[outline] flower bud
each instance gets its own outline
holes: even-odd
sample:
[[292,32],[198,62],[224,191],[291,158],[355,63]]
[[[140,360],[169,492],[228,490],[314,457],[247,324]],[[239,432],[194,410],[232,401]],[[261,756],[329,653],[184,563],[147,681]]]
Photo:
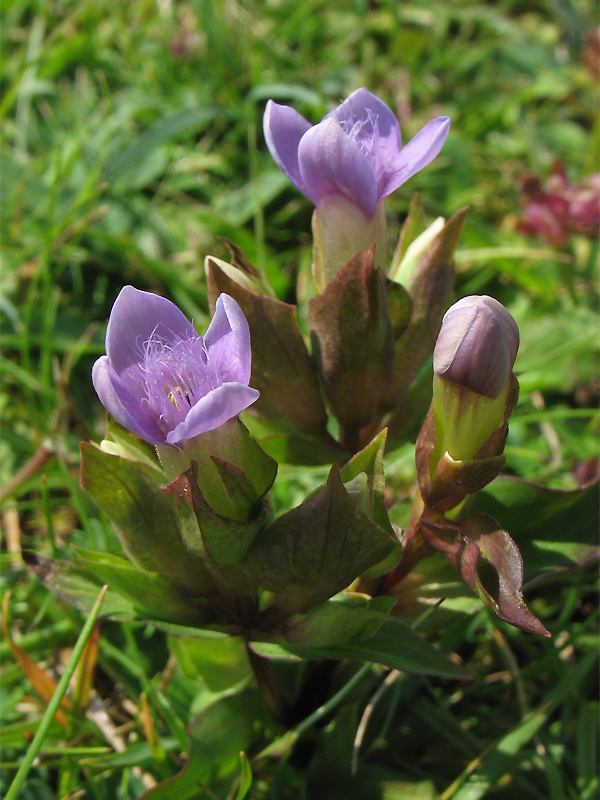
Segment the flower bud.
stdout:
[[493,399],[497,398],[505,389],[513,367],[519,344],[519,332],[515,321],[502,304],[488,296],[470,296],[459,301],[446,312],[436,344],[433,358],[435,375],[440,379],[452,381],[472,391]]
[[458,301],[445,314],[434,352],[433,415],[436,441],[431,460],[432,475],[436,474],[438,462],[443,458],[464,462],[477,458],[498,456],[502,452],[507,429],[507,419],[516,401],[518,384],[511,374],[519,343],[519,333],[515,321],[501,304],[489,296],[471,296]]

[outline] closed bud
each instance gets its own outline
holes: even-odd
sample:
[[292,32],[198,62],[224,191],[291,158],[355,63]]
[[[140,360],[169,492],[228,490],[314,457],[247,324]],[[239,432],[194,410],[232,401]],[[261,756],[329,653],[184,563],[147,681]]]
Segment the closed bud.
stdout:
[[515,360],[519,344],[519,332],[515,321],[501,303],[488,296],[471,296],[462,299],[451,307],[445,314],[435,348],[433,359],[435,376],[445,381],[451,381],[486,397],[496,399],[506,388]]
[[512,317],[500,303],[488,296],[471,296],[463,299],[451,307],[444,317],[434,353],[434,372],[432,409],[422,428],[417,444],[417,462],[421,492],[427,505],[443,510],[454,507],[467,495],[479,490],[498,474],[504,464],[502,455],[508,428],[507,423],[518,397],[518,383],[512,372],[519,341],[518,327]]

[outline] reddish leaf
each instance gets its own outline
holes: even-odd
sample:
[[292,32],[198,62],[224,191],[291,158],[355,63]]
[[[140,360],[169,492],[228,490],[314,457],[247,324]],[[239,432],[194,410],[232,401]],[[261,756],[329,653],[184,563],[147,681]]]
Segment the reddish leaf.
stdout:
[[343,429],[342,433],[351,443],[351,450],[359,444],[358,433],[361,428],[379,418],[381,402],[392,378],[394,345],[394,336],[388,312],[386,278],[382,271],[374,267],[374,245],[353,257],[328,284],[322,293],[312,299],[309,305],[309,322],[312,329],[326,395]]
[[[473,514],[456,523],[446,521],[438,523],[425,518],[421,520],[421,529],[427,541],[442,553],[459,572],[470,587],[475,590],[485,605],[496,613],[501,619],[530,632],[545,636],[550,636],[539,620],[531,613],[525,604],[522,593],[523,573],[523,562],[517,546],[506,531],[491,517],[485,514]],[[484,571],[487,564],[488,570]]]
[[326,437],[327,417],[314,366],[308,352],[298,325],[296,308],[279,300],[256,293],[238,284],[225,274],[216,262],[209,258],[207,262],[208,287],[210,303],[214,305],[219,294],[225,292],[238,302],[247,318],[250,329],[252,350],[252,371],[250,385],[261,392],[261,396],[252,408],[252,412],[269,419],[286,420],[302,431],[319,434]]

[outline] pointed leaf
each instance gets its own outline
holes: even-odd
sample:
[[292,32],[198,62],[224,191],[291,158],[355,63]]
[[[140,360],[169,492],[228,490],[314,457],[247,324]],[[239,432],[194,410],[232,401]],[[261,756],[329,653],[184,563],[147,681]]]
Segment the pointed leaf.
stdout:
[[338,469],[333,466],[325,488],[276,520],[259,534],[244,559],[245,568],[263,586],[274,593],[276,606],[287,612],[303,611],[322,602],[345,588],[366,568],[383,559],[391,550],[395,542],[382,528],[370,520],[360,511],[343,486]]
[[[305,614],[297,615],[286,621],[284,629],[285,638],[291,643],[303,646],[318,647],[343,644],[351,640],[367,639],[374,634],[387,618],[387,614],[376,608],[378,602],[372,602],[363,596],[346,596],[342,601],[330,600],[312,609]],[[387,611],[395,604],[395,598],[385,598],[390,601]]]
[[274,642],[252,642],[252,648],[266,657],[279,658],[294,656],[301,658],[329,658],[338,659],[345,658],[384,664],[389,667],[417,674],[433,675],[446,678],[468,679],[469,675],[460,667],[449,660],[447,656],[429,644],[410,628],[397,619],[392,618],[384,621],[379,629],[370,638],[352,640],[340,645],[304,647],[279,639]]
[[544,636],[550,635],[539,621],[529,610],[525,604],[522,593],[523,575],[523,562],[517,546],[506,531],[492,518],[484,514],[473,514],[456,523],[447,522],[439,523],[426,519],[421,519],[421,529],[427,541],[442,553],[461,574],[469,586],[475,590],[485,605],[502,619],[525,630]]
[[382,271],[374,267],[374,246],[353,257],[326,286],[322,293],[312,299],[309,305],[309,319],[316,355],[320,365],[325,392],[336,416],[350,441],[354,444],[362,427],[378,419],[381,401],[388,388],[392,377],[394,344],[394,337],[387,307],[386,292],[386,279]]
[[59,597],[85,613],[89,613],[98,595],[98,591],[106,582],[110,588],[102,609],[102,614],[113,618],[133,620],[138,619],[148,621],[164,620],[186,625],[199,625],[209,618],[207,601],[181,592],[167,576],[141,570],[122,557],[107,553],[93,551],[74,547],[75,558],[68,562],[28,554],[28,564],[48,589]]
[[242,308],[250,328],[252,351],[252,370],[250,385],[260,391],[261,395],[251,411],[265,418],[285,419],[302,431],[326,436],[327,417],[321,396],[315,369],[298,326],[296,308],[271,297],[265,297],[239,285],[228,276],[213,259],[208,258],[207,266],[209,297],[213,307],[219,294],[225,292],[234,298]]

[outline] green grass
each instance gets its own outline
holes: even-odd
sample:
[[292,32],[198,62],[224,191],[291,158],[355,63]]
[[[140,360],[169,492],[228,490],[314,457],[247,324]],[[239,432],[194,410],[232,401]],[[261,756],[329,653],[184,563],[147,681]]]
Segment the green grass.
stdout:
[[[79,441],[103,437],[104,415],[90,384],[91,365],[104,351],[105,323],[116,294],[125,283],[169,296],[201,327],[207,319],[204,256],[228,257],[221,236],[241,245],[249,259],[265,270],[279,297],[306,307],[310,269],[310,204],[279,174],[262,139],[262,115],[267,98],[290,103],[314,122],[352,90],[364,84],[398,111],[405,141],[435,114],[451,114],[452,130],[439,159],[397,191],[387,204],[392,233],[397,231],[416,189],[430,218],[471,206],[457,258],[457,295],[489,292],[507,305],[520,325],[522,344],[516,368],[523,389],[507,444],[507,472],[557,488],[576,488],[575,465],[597,457],[598,243],[576,235],[563,252],[517,232],[519,176],[528,169],[544,177],[555,160],[562,159],[575,183],[599,168],[598,88],[580,57],[585,34],[596,22],[586,0],[488,3],[354,0],[338,5],[315,0],[143,2],[8,0],[3,9],[1,74],[3,141],[0,151],[3,261],[0,297],[2,332],[0,482],[9,490],[3,504],[2,591],[9,592],[13,639],[57,681],[84,624],[84,616],[49,592],[25,567],[18,548],[65,557],[72,541],[98,549],[115,548],[114,533],[79,485]],[[248,798],[461,798],[587,800],[597,793],[596,567],[559,568],[579,520],[574,518],[556,535],[556,570],[527,576],[526,598],[554,637],[543,641],[497,622],[474,600],[456,599],[443,629],[426,629],[432,641],[461,661],[474,678],[465,685],[401,674],[375,706],[362,744],[357,777],[350,777],[353,744],[361,715],[384,677],[377,666],[365,671],[335,711],[304,735],[287,759],[260,754],[285,732],[259,715],[246,744],[253,780]],[[234,704],[216,717],[215,694],[201,676],[174,663],[166,634],[141,624],[102,620],[94,689],[88,713],[73,711],[66,730],[53,722],[19,796],[29,800],[71,797],[126,800],[182,769],[188,747],[185,728],[198,713],[203,733],[235,723]],[[7,791],[44,712],[5,641],[1,646],[2,794]],[[322,480],[320,474],[288,467],[275,489],[276,508],[292,506]],[[415,480],[410,453],[400,451],[389,455],[388,487],[401,499]],[[357,674],[347,662],[330,675],[329,699]],[[213,779],[212,797],[236,797],[229,783]],[[281,683],[293,680],[289,670],[281,666]],[[440,558],[430,569],[447,570]]]

